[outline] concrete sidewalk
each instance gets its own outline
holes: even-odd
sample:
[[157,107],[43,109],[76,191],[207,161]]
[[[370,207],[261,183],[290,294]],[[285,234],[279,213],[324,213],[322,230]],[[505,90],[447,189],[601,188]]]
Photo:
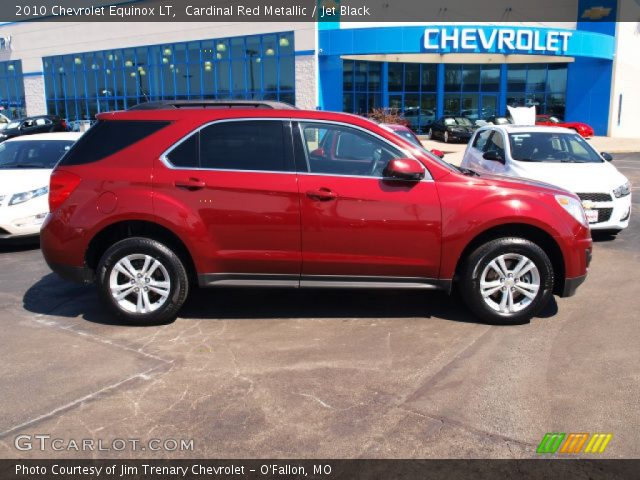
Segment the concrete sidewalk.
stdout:
[[[597,136],[588,140],[598,152],[617,153],[631,153],[640,152],[640,138],[614,138],[610,137]],[[419,137],[424,146],[428,149],[436,149],[445,152],[445,158],[450,164],[459,165],[462,160],[467,143],[447,143],[437,140],[430,140],[424,135],[420,135]]]

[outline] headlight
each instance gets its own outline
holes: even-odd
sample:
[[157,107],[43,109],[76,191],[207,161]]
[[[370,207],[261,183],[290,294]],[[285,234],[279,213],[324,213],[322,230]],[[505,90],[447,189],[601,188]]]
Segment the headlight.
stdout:
[[614,189],[613,192],[616,198],[619,198],[630,194],[631,186],[630,187],[630,182],[626,182],[626,183]]
[[29,191],[14,194],[11,198],[9,202],[9,206],[19,204],[40,196],[48,194],[48,186],[39,188]]
[[589,225],[583,208],[581,202],[575,198],[563,195],[556,195],[555,198],[559,205],[569,213],[573,218],[586,227]]

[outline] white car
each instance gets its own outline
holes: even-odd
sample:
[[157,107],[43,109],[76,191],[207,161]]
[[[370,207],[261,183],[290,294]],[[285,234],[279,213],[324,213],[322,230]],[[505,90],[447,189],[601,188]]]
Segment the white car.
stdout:
[[16,238],[39,234],[41,225],[48,212],[48,195],[49,181],[52,170],[58,161],[81,135],[81,133],[61,132],[20,136],[0,143],[0,239]]
[[604,153],[600,154],[583,138],[573,130],[557,127],[502,125],[490,125],[480,129],[474,134],[465,151],[461,166],[478,172],[527,178],[548,183],[576,193],[582,201],[587,219],[592,230],[605,230],[615,234],[628,226],[631,212],[631,187],[628,179],[611,164],[611,155]]

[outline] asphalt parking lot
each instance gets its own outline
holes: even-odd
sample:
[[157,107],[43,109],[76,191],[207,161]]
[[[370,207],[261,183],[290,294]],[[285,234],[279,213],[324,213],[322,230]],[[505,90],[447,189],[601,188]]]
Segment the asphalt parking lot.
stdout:
[[[575,297],[558,300],[527,326],[499,327],[480,324],[454,299],[438,293],[408,292],[257,290],[204,290],[194,292],[176,323],[160,327],[132,327],[116,324],[102,307],[93,288],[66,283],[49,271],[36,246],[0,246],[1,381],[0,458],[107,457],[325,458],[532,457],[545,432],[606,432],[614,435],[603,457],[640,457],[640,327],[640,275],[640,154],[619,154],[614,163],[635,184],[633,224],[616,238],[597,237],[590,275]],[[194,439],[193,451],[131,451],[17,450],[13,440],[19,435],[46,434],[67,440],[160,439]]]

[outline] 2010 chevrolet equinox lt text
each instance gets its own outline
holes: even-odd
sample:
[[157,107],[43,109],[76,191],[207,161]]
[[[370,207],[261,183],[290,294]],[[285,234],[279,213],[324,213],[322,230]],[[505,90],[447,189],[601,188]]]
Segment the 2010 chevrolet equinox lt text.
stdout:
[[371,288],[458,289],[467,306],[479,318],[492,323],[523,323],[536,315],[555,294],[569,297],[585,279],[592,246],[589,227],[577,195],[548,185],[458,169],[365,118],[341,113],[298,110],[276,102],[154,102],[125,111],[98,114],[98,121],[63,158],[52,173],[50,185],[50,212],[42,228],[41,248],[50,267],[64,278],[84,282],[95,282],[106,304],[117,314],[137,325],[173,321],[184,303],[190,287],[245,286]]

